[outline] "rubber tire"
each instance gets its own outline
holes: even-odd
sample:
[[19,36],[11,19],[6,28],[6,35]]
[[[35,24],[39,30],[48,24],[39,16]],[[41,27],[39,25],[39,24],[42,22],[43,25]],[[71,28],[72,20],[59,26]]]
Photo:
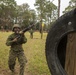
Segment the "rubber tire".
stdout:
[[[60,49],[61,47],[59,46],[60,41],[65,37],[65,39],[70,32],[75,32],[76,31],[76,9],[72,10],[69,12],[65,14],[56,20],[50,29],[48,33],[47,38],[46,38],[46,45],[45,46],[46,49],[45,49],[46,58],[47,62],[51,75],[67,75],[67,72],[64,70],[64,66],[61,63],[63,63],[64,62],[65,63],[65,61],[60,61],[60,58],[62,59],[61,57],[64,57],[65,60],[65,56],[63,56],[63,52],[65,53],[64,51],[65,51],[65,48],[63,47],[63,51],[57,49]],[[58,52],[60,52],[61,57],[58,55]],[[60,48],[57,47],[60,47]],[[63,41],[64,42],[64,41]],[[64,54],[65,55],[65,54]],[[60,57],[60,58],[59,57]]]

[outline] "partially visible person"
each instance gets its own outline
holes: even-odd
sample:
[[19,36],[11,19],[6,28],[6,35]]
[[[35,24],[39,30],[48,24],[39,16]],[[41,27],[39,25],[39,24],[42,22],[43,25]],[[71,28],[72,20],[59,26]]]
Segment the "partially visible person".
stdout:
[[33,29],[30,29],[29,33],[30,31],[30,38],[33,39],[33,33],[34,33]]

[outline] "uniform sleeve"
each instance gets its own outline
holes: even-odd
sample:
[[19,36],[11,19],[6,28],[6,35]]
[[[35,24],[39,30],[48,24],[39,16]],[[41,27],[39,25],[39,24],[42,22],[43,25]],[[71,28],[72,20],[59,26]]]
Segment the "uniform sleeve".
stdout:
[[6,41],[6,45],[9,46],[11,46],[13,42],[12,43],[12,39],[11,36],[9,36]]
[[23,35],[20,35],[22,36],[18,39],[17,43],[19,44],[23,44],[27,42],[27,38]]
[[22,39],[22,43],[26,43],[27,41],[27,39],[23,34]]

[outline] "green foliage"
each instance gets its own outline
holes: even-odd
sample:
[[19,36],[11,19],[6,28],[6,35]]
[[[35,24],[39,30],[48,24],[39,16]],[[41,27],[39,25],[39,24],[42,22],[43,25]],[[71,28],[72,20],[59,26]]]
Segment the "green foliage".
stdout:
[[13,22],[13,18],[15,15],[15,11],[16,7],[15,9],[16,5],[16,2],[13,0],[0,0],[0,15],[1,13],[0,18],[0,25],[5,26],[11,26],[9,25]]
[[[46,6],[46,10],[47,18],[51,21],[50,22],[49,24],[53,21],[57,19],[57,6],[51,2],[49,1],[47,1]],[[49,18],[50,18],[51,19],[49,19]]]
[[30,11],[32,10],[30,9],[28,4],[26,3],[25,3],[21,5],[17,5],[15,1],[16,0],[0,0],[0,15],[1,13],[0,18],[0,26],[1,24],[0,28],[3,27],[3,29],[8,28],[8,29],[12,29],[12,27],[14,23],[18,23],[23,27],[27,27],[30,23],[30,21],[32,21],[36,20],[35,16],[36,18],[35,11],[34,10]]
[[35,11],[30,9],[28,4],[26,3],[23,4],[19,6],[18,5],[17,11],[18,9],[17,13],[18,11],[17,20],[20,25],[22,25],[22,27],[26,27],[31,24],[30,23],[30,22],[34,22],[36,19]]
[[32,9],[31,11],[30,9],[30,14],[31,16],[30,21],[32,22],[36,22],[36,11]]
[[69,6],[67,6],[63,12],[63,13],[67,13],[67,12],[72,10],[72,9],[76,8],[76,0],[70,0],[69,2]]
[[[45,23],[46,25],[50,25],[49,24],[57,19],[57,6],[55,5],[51,2],[47,0],[35,0],[35,4],[34,5],[36,8],[38,12],[38,20],[40,23],[41,26],[42,22],[46,22]],[[39,29],[41,27],[40,25]],[[45,21],[43,21],[43,20],[44,20]]]
[[44,18],[45,16],[44,11],[46,3],[46,0],[34,0],[36,1],[34,5],[36,6],[36,8],[38,11],[40,15],[40,19]]
[[[30,9],[30,6],[26,3],[25,3],[21,5],[17,5],[16,1],[14,0],[0,0],[0,15],[1,13],[0,18],[0,29],[11,30],[13,25],[15,24],[13,23],[18,23],[23,27],[21,28],[27,27],[32,23],[40,22],[39,23],[40,25],[36,26],[35,25],[35,29],[38,29],[36,30],[40,29],[40,26],[42,24],[43,21],[47,26],[48,24],[49,26],[51,22],[55,20],[56,20],[57,16],[57,6],[56,6],[51,2],[50,2],[47,0],[36,0],[35,6],[36,6],[37,11],[33,10],[35,9]],[[45,30],[46,28],[46,27],[45,25]],[[39,13],[36,13],[37,12]]]

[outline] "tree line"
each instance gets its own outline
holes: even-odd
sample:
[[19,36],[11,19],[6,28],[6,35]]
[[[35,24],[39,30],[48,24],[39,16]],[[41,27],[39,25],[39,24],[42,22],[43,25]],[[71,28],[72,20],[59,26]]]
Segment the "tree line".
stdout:
[[[20,24],[22,28],[27,27],[27,26],[32,24],[34,23],[37,25],[32,29],[37,30],[41,30],[42,26],[42,23],[44,23],[44,27],[43,30],[47,31],[52,24],[59,16],[58,17],[60,10],[60,5],[59,7],[54,4],[53,3],[54,0],[53,1],[47,0],[35,0],[35,4],[34,5],[36,9],[32,9],[29,7],[31,6],[26,3],[21,4],[23,5],[17,5],[16,1],[14,0],[0,0],[0,15],[1,13],[0,18],[0,30],[2,29],[7,30],[11,30],[13,25],[16,23],[19,23]],[[65,13],[71,9],[76,7],[76,1],[74,0],[70,0],[69,5],[63,12],[64,13]],[[59,2],[59,4],[58,5],[61,3]],[[61,1],[59,0],[58,0],[59,1]]]

